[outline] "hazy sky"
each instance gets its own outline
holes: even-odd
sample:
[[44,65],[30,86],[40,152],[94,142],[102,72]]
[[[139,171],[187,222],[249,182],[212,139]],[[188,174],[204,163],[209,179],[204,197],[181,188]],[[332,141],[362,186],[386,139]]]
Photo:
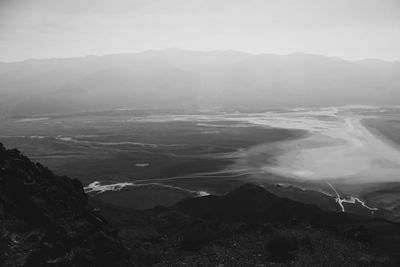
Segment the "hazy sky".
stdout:
[[295,52],[303,52],[341,57],[346,59],[377,58],[389,60],[400,60],[400,0],[0,0],[0,61],[15,61],[31,58],[67,57],[93,54],[98,55],[125,52],[136,52],[151,49],[159,49],[175,47],[198,50],[221,50],[230,49],[258,53],[272,53],[283,54]]

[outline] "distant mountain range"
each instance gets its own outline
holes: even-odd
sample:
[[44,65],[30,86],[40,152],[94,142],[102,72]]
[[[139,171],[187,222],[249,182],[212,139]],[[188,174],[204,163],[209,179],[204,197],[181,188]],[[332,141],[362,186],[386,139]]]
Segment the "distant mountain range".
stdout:
[[155,109],[249,108],[264,108],[361,104],[400,104],[400,62],[388,62],[372,59],[357,61],[348,61],[337,58],[298,53],[283,55],[261,54],[257,55],[233,51],[224,51],[202,52],[177,49],[166,49],[137,53],[62,59],[30,60],[13,63],[0,63],[0,112],[4,115],[24,116],[120,108]]

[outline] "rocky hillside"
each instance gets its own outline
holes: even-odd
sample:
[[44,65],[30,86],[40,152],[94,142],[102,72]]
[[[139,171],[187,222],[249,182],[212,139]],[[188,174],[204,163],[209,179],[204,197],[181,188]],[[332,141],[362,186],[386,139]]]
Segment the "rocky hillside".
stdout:
[[124,264],[121,260],[126,252],[119,240],[101,216],[97,215],[95,210],[88,204],[88,200],[81,183],[77,180],[55,175],[48,169],[42,165],[33,163],[16,149],[7,150],[0,143],[0,266],[119,266]]
[[101,206],[105,216],[118,227],[120,236],[138,266],[314,266],[398,266],[400,251],[400,225],[379,219],[375,219],[346,213],[326,212],[313,205],[309,205],[279,197],[269,192],[265,188],[252,184],[246,184],[225,195],[187,198],[168,208],[160,207],[145,211],[136,211],[96,201],[96,205]]
[[101,202],[96,198],[88,199],[79,180],[56,175],[42,165],[32,162],[15,149],[7,150],[0,143],[0,266],[114,266],[321,266],[400,266],[400,225],[384,220],[345,213],[327,212],[315,206],[279,197],[254,184],[246,184],[225,195],[187,198],[170,207],[160,207],[143,211],[139,211]]

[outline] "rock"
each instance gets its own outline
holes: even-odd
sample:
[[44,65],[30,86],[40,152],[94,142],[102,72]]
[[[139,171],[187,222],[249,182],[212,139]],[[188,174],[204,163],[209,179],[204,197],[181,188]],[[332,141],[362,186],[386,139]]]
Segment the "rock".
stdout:
[[0,251],[0,266],[121,266],[125,265],[126,251],[123,245],[107,223],[97,215],[92,212],[93,208],[89,205],[87,196],[84,192],[82,184],[78,180],[53,174],[50,170],[40,164],[33,163],[16,149],[8,150],[0,143]]

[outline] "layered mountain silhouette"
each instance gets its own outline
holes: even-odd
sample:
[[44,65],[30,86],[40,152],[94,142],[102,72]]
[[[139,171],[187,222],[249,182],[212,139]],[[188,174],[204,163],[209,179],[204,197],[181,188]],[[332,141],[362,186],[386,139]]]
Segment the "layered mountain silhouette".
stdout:
[[400,104],[400,62],[388,62],[372,59],[357,61],[348,61],[337,58],[298,53],[285,55],[260,54],[256,55],[233,51],[200,52],[176,49],[154,50],[140,53],[99,56],[91,56],[80,58],[37,60],[0,64],[0,103],[2,115],[10,115],[43,114],[119,108],[155,109],[166,108],[192,109],[211,108],[264,108],[358,104]]

